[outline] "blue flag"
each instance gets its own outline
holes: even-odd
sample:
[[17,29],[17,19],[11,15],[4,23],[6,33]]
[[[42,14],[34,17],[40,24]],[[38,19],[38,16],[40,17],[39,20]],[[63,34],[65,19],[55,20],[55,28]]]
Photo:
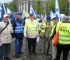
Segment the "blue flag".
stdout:
[[0,22],[1,20],[2,9],[0,5],[0,7]]
[[54,18],[55,14],[51,11],[50,12],[50,16],[51,20]]
[[8,11],[6,9],[3,3],[0,7],[0,21],[4,20],[3,19],[4,14]]
[[60,20],[60,16],[59,5],[58,0],[56,0],[55,3],[55,11],[56,19],[59,20]]
[[30,10],[30,14],[34,15],[36,18],[36,14],[31,5]]

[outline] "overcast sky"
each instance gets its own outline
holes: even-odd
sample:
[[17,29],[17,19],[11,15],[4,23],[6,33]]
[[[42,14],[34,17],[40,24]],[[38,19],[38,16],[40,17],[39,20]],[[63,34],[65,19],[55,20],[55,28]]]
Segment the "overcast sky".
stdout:
[[0,2],[8,3],[14,0],[0,0]]

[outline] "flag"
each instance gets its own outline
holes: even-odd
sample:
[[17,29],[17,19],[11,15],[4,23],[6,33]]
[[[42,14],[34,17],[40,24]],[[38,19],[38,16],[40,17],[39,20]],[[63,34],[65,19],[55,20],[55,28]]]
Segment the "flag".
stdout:
[[55,15],[56,14],[51,11],[50,14],[50,18],[53,19],[53,18]]
[[25,10],[23,10],[22,14],[25,14]]
[[59,20],[60,20],[60,16],[59,5],[58,0],[56,0],[55,3],[55,11],[56,19]]
[[0,21],[4,20],[3,19],[3,15],[6,14],[7,11],[3,3],[0,8]]
[[4,13],[5,15],[7,12],[7,10],[3,2],[2,6],[2,10]]
[[47,19],[46,12],[45,15],[44,19],[46,20]]
[[41,13],[41,19],[43,19],[43,15]]
[[7,9],[7,14],[10,14],[11,12],[11,11],[8,7]]
[[36,14],[31,5],[30,10],[30,14],[33,14],[36,18]]
[[26,18],[25,17],[25,12],[26,14],[25,10],[23,10],[22,15],[22,19]]
[[0,5],[0,7],[0,21],[1,19],[1,15],[2,9]]

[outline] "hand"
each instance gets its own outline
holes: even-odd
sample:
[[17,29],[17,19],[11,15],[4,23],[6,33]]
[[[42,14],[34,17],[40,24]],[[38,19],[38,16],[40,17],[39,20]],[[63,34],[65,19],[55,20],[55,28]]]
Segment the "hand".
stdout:
[[24,40],[25,39],[28,37],[24,36]]

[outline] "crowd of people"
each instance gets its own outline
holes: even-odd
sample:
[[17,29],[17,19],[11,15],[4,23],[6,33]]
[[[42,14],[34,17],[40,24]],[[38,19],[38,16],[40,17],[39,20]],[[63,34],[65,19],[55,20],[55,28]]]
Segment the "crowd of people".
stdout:
[[[26,39],[28,44],[28,51],[29,51],[28,53],[29,55],[34,54],[36,54],[36,49],[37,39],[38,35],[40,37],[40,41],[42,42],[41,46],[42,44],[41,48],[43,52],[45,52],[43,47],[47,46],[45,45],[46,41],[51,40],[48,42],[51,42],[52,40],[52,59],[55,60],[60,60],[61,53],[63,52],[63,60],[67,60],[69,51],[70,49],[70,30],[69,26],[70,26],[69,20],[67,17],[65,20],[65,18],[59,22],[58,21],[56,18],[56,16],[54,16],[51,20],[51,22],[46,22],[48,21],[43,18],[41,24],[40,28],[37,20],[36,20],[33,14],[27,14],[23,20],[22,18],[22,14],[18,14],[16,19],[11,22],[11,19],[9,19],[9,15],[8,14],[4,14],[2,22],[0,22],[0,60],[6,59],[7,60],[11,60],[11,57],[9,55],[11,51],[11,49],[12,39],[15,38],[15,56],[16,58],[20,58],[21,56],[21,54],[23,54],[22,48],[23,46],[23,40]],[[57,46],[53,46],[53,40],[54,36],[58,31],[59,35],[59,44]],[[56,52],[56,56],[55,58],[55,54]]]

